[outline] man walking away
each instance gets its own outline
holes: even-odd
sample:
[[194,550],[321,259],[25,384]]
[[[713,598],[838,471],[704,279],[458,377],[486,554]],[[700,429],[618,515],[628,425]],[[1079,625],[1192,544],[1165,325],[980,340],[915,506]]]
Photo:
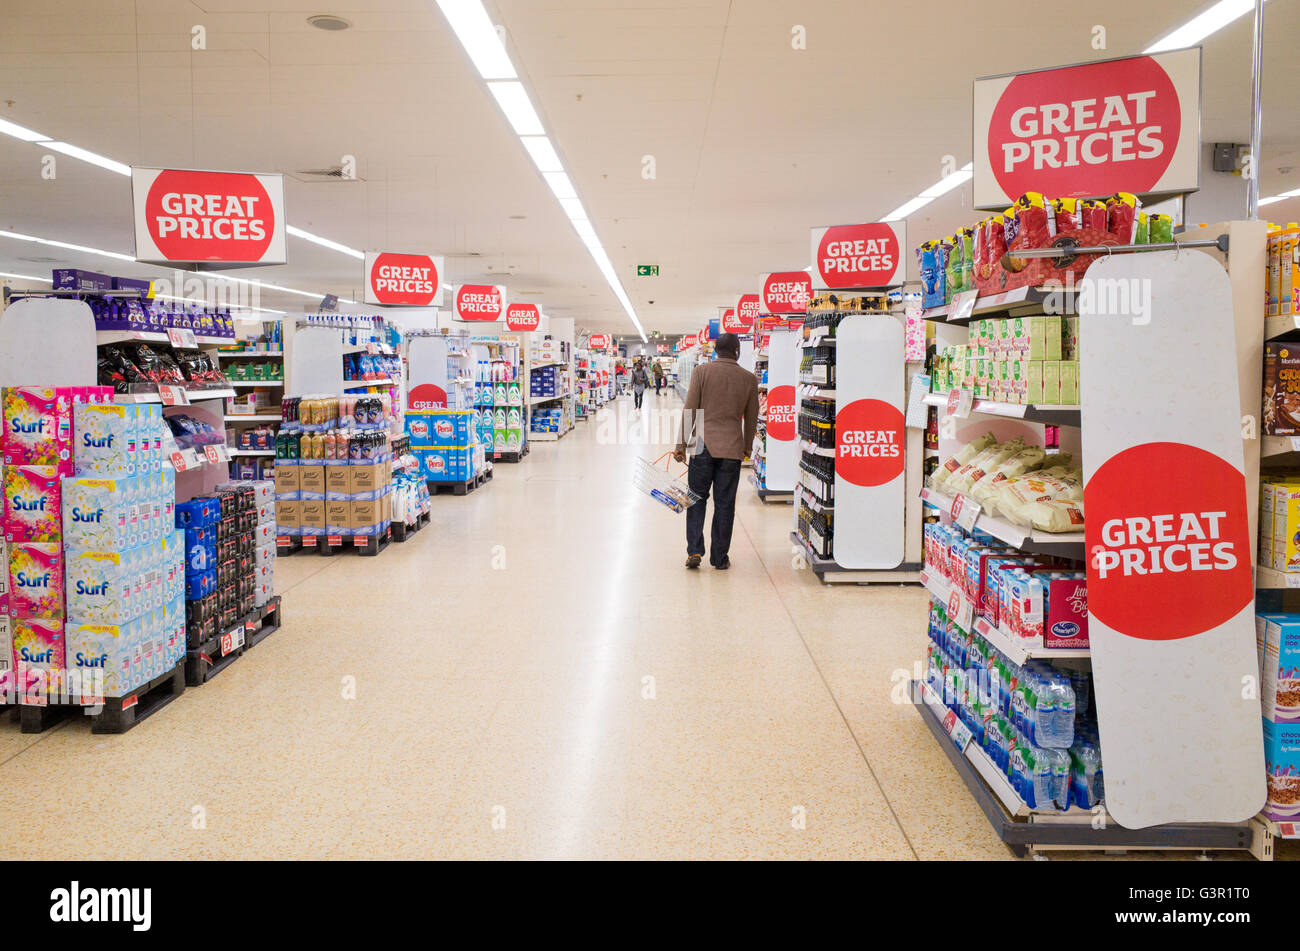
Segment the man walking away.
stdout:
[[657,361],[653,363],[653,371],[656,393],[657,397],[661,393],[662,387],[665,381],[665,373],[661,365]]
[[638,359],[632,373],[631,380],[634,396],[635,409],[641,410],[644,393],[649,384],[649,376],[642,361]]
[[686,568],[697,569],[705,552],[703,532],[708,496],[712,488],[714,508],[711,530],[710,564],[721,571],[730,567],[729,555],[741,463],[756,434],[759,398],[757,377],[737,363],[741,344],[736,334],[724,333],[716,341],[717,360],[698,366],[692,373],[684,407],[682,433],[674,454],[678,462],[685,461],[688,444],[691,452],[688,477],[689,487],[701,500],[688,508],[686,515],[687,550]]

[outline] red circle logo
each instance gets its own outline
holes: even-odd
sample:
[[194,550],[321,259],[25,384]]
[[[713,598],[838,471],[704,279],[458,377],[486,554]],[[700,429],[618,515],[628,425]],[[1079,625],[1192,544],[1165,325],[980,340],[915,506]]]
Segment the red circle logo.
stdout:
[[265,255],[276,229],[275,211],[265,188],[254,174],[176,170],[164,170],[154,180],[146,196],[145,213],[149,236],[163,257],[170,261],[208,261],[256,263]]
[[1181,107],[1171,78],[1155,59],[1144,56],[1018,75],[1012,79],[1000,97],[990,119],[987,144],[989,162],[999,186],[1011,200],[1028,191],[1063,197],[1103,196],[1119,192],[1142,193],[1152,191],[1172,161],[1181,133]]
[[540,312],[536,305],[525,303],[514,303],[507,306],[505,319],[507,329],[512,331],[527,332],[536,330],[540,323]]
[[434,384],[425,383],[415,386],[408,392],[408,409],[414,411],[447,408],[447,396],[444,389]]
[[379,303],[392,305],[427,306],[434,301],[438,293],[441,278],[433,259],[426,255],[383,253],[377,255],[371,266],[369,277],[372,293]]
[[458,319],[468,322],[492,322],[500,320],[505,308],[505,296],[503,287],[492,285],[460,285],[457,289],[454,302],[455,312]]
[[806,313],[808,303],[812,296],[812,281],[810,275],[804,271],[771,273],[764,279],[762,291],[762,309],[770,314]]
[[746,333],[750,331],[760,314],[761,303],[757,294],[750,294],[741,297],[736,308],[725,312],[722,323],[723,332]]
[[[1249,605],[1253,592],[1245,478],[1240,471],[1212,452],[1180,443],[1147,443],[1116,454],[1096,471],[1085,487],[1085,536],[1088,555],[1088,606],[1090,614],[1121,634],[1145,640],[1172,640],[1195,636],[1226,622]],[[1177,472],[1177,480],[1152,479],[1152,472]]]
[[791,385],[780,385],[771,390],[768,397],[767,406],[766,428],[769,438],[784,442],[792,441],[795,437],[797,408],[795,387]]
[[823,286],[829,289],[883,287],[896,282],[902,259],[902,251],[895,230],[886,223],[835,226],[827,228],[819,243],[815,265],[820,275]]
[[865,487],[884,485],[901,476],[905,468],[904,447],[904,417],[902,411],[887,402],[873,399],[861,399],[853,402],[839,411],[836,418],[836,474],[855,485]]
[[594,350],[603,350],[608,348],[610,344],[610,337],[606,334],[590,334],[588,341],[588,348]]

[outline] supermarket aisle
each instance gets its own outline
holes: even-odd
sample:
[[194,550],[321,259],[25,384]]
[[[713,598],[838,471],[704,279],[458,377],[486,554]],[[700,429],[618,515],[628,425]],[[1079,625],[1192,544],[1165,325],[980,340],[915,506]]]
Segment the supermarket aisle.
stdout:
[[[826,589],[791,560],[789,507],[763,507],[743,483],[730,572],[684,571],[683,522],[632,489],[631,460],[650,448],[618,441],[624,430],[605,417],[583,423],[557,444],[538,444],[523,466],[498,466],[496,480],[466,498],[438,497],[431,529],[375,558],[301,556],[283,559],[278,569],[287,625],[217,678],[124,737],[94,737],[80,720],[38,737],[21,736],[9,721],[0,730],[0,858],[306,857],[1007,857],[914,713],[896,699],[895,671],[910,670],[920,656],[925,598],[916,588]],[[681,405],[675,397],[650,393],[646,416]]]

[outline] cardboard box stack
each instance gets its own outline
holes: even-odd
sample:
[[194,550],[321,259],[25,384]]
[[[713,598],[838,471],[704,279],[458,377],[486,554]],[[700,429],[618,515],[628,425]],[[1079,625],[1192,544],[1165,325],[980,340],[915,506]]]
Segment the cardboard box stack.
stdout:
[[1269,818],[1280,821],[1295,821],[1300,818],[1300,614],[1262,613],[1256,616],[1257,652],[1259,658],[1267,788],[1267,796],[1264,811]]
[[953,389],[970,389],[976,399],[1015,404],[1052,405],[1075,405],[1079,404],[1078,333],[1077,316],[1038,315],[1028,317],[974,320],[969,324],[969,344],[945,348],[936,353],[932,377],[932,391],[945,393]]
[[184,657],[183,535],[174,526],[175,472],[164,456],[165,426],[159,404],[125,405],[101,402],[73,404],[74,474],[61,479],[61,518],[65,550],[66,666],[71,692],[89,696],[122,697],[175,669]]

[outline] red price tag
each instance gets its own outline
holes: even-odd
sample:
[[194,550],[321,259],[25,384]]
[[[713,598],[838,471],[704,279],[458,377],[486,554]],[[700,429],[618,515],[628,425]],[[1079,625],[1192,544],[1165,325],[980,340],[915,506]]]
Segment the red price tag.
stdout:
[[354,547],[364,548],[367,544],[367,540],[363,537],[353,537],[353,543]]
[[164,406],[189,406],[190,402],[187,391],[183,387],[172,385],[159,385],[159,395]]
[[968,418],[974,401],[972,391],[965,389],[954,389],[949,392],[947,406],[947,415],[959,418]]
[[178,472],[183,472],[188,468],[185,457],[181,452],[177,451],[170,454],[170,459],[174,469]]
[[327,545],[332,546],[340,546],[342,543],[342,537],[337,535],[327,536]]
[[954,522],[966,531],[972,531],[981,511],[981,505],[960,494],[953,499],[950,509],[950,515]]
[[291,538],[287,536],[277,536],[276,541],[277,547],[289,547],[291,544]]
[[188,329],[168,328],[167,335],[171,346],[175,348],[186,349],[192,349],[197,348],[197,341],[193,330]]

